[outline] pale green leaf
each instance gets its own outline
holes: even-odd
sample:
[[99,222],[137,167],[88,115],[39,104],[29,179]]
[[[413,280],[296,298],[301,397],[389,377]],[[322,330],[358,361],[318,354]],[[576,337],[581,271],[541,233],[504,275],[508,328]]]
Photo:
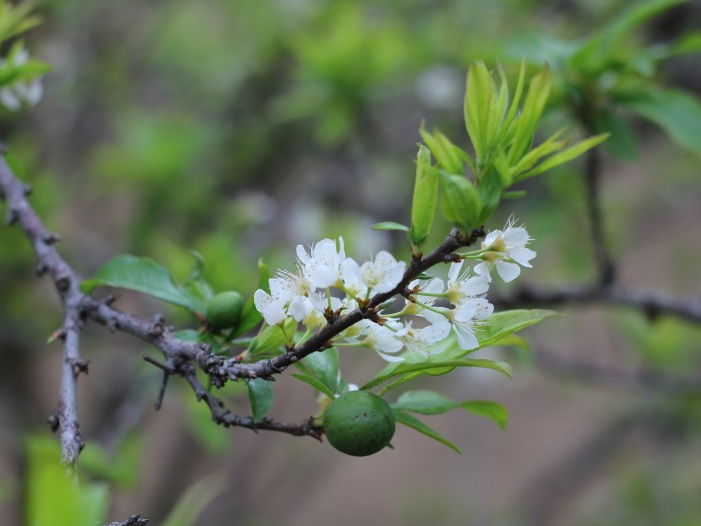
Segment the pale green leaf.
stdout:
[[480,196],[478,191],[464,175],[450,174],[440,169],[440,184],[442,196],[441,201],[441,209],[445,218],[463,231],[468,231],[476,226],[482,207]]
[[333,391],[321,381],[315,377],[304,374],[293,373],[292,376],[305,383],[311,386],[318,391],[324,394],[331,399],[335,399],[336,393]]
[[411,415],[399,410],[394,411],[396,421],[399,423],[411,428],[445,445],[458,453],[462,451],[454,444],[440,434]]
[[488,418],[495,422],[500,428],[505,429],[508,422],[508,410],[503,405],[489,401],[473,400],[475,401],[467,401],[460,404],[464,409],[475,414]]
[[174,506],[165,520],[160,523],[161,526],[192,526],[195,522],[201,513],[211,502],[225,491],[227,486],[226,475],[222,472],[207,476],[190,487]]
[[489,123],[489,114],[494,94],[491,74],[483,62],[479,61],[472,64],[468,71],[466,93],[464,103],[464,117],[467,131],[478,159],[483,158],[490,145],[487,142],[487,131]]
[[315,352],[307,356],[301,361],[306,367],[310,374],[316,378],[333,393],[338,393],[339,363],[339,354],[337,348],[330,348],[321,352]]
[[619,98],[619,104],[629,110],[653,122],[659,126],[680,146],[690,150],[697,154],[701,154],[701,104],[698,99],[680,90],[666,89],[651,86],[644,91],[636,94]]
[[426,361],[415,363],[400,362],[393,368],[386,368],[372,379],[364,384],[360,389],[369,389],[385,382],[395,377],[415,372],[428,373],[433,370],[444,374],[457,367],[467,367],[488,368],[502,373],[511,378],[511,370],[509,365],[500,361],[485,359],[452,359],[454,360],[431,361]]
[[272,407],[273,401],[273,392],[271,382],[260,378],[253,379],[248,382],[248,393],[253,419],[257,421],[266,415]]
[[520,181],[544,172],[574,159],[581,155],[592,148],[600,144],[608,138],[609,134],[608,133],[590,137],[579,142],[574,145],[559,152],[549,157],[534,168],[515,177],[515,181]]
[[409,237],[412,243],[419,246],[423,244],[430,233],[438,202],[438,173],[431,165],[431,153],[427,147],[420,144],[416,162],[416,174],[411,213],[411,228],[409,232]]
[[170,272],[164,267],[150,259],[128,255],[121,255],[104,264],[92,279],[84,281],[81,285],[83,292],[89,293],[97,286],[104,285],[138,291],[169,303],[184,307],[188,310],[202,314],[206,309],[206,304],[202,299],[195,296],[186,289],[176,284]]
[[371,226],[371,229],[379,231],[389,231],[393,230],[402,231],[409,231],[409,227],[405,225],[396,222],[388,221],[377,223]]

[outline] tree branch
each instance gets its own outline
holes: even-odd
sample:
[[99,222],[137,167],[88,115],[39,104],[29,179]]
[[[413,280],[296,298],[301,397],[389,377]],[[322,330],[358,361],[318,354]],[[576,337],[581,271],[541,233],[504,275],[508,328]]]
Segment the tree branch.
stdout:
[[49,420],[54,430],[60,427],[62,462],[71,464],[75,462],[83,445],[77,416],[76,385],[79,372],[87,372],[87,364],[80,358],[79,347],[80,314],[79,305],[82,294],[79,289],[80,277],[62,260],[54,246],[59,239],[57,235],[48,231],[28,203],[26,197],[30,192],[29,188],[21,184],[14,176],[3,155],[0,155],[0,189],[2,195],[8,204],[6,220],[8,225],[18,223],[29,239],[38,257],[37,273],[41,275],[48,272],[57,290],[64,307],[64,320],[61,336],[64,342],[61,381],[58,408],[56,414]]
[[150,520],[140,518],[140,515],[132,515],[122,522],[112,522],[105,526],[146,526]]
[[681,299],[667,293],[657,291],[633,289],[614,285],[602,287],[596,286],[590,287],[573,286],[555,290],[535,287],[519,287],[514,294],[500,298],[490,298],[491,302],[503,308],[538,307],[565,305],[585,305],[594,303],[626,306],[636,308],[652,319],[665,314],[675,316],[696,323],[701,323],[701,298],[693,298]]
[[[600,286],[609,286],[615,281],[615,266],[607,245],[604,233],[600,193],[602,169],[600,151],[595,148],[586,153],[584,173],[584,180],[587,210],[589,221],[593,248],[597,271],[597,281]],[[594,133],[589,127],[585,127],[589,132]]]

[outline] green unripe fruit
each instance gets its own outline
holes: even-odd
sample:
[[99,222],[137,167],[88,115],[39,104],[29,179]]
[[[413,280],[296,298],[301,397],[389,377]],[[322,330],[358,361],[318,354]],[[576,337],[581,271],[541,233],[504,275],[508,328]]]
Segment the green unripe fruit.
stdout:
[[330,444],[339,451],[352,456],[367,456],[378,452],[388,445],[395,432],[395,417],[393,411],[387,402],[381,398],[366,391],[358,390],[348,392],[340,396],[330,403],[324,417],[324,430]]
[[209,300],[206,313],[206,318],[209,324],[218,329],[226,329],[235,327],[239,321],[245,302],[243,297],[237,291],[225,291],[217,294]]

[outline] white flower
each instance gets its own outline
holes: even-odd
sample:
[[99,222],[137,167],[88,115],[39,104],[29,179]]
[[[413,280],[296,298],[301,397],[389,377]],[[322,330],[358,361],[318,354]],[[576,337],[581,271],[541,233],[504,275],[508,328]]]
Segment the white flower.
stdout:
[[[433,305],[437,298],[433,296],[422,296],[421,293],[434,294],[441,294],[444,289],[444,282],[439,278],[434,278],[431,280],[414,280],[406,287],[410,290],[414,290],[418,286],[418,290],[414,293],[414,297],[423,304],[429,306]],[[402,313],[408,315],[415,315],[424,310],[423,306],[405,299],[405,306]]]
[[484,298],[478,297],[473,297],[464,301],[454,309],[438,309],[440,313],[430,311],[426,311],[423,316],[432,321],[440,318],[449,320],[456,334],[459,346],[464,350],[469,350],[474,349],[480,345],[474,333],[474,328],[493,313],[494,306]]
[[254,294],[254,303],[257,309],[263,316],[266,322],[270,325],[275,325],[285,320],[287,316],[285,310],[285,301],[282,301],[278,298],[267,293],[263,289],[258,289]]
[[381,251],[376,256],[374,261],[368,261],[359,266],[356,261],[351,258],[346,258],[341,265],[341,275],[347,292],[355,296],[365,296],[371,290],[373,294],[388,292],[397,286],[403,276],[406,265],[404,262],[397,262],[389,252]]
[[364,324],[357,339],[361,345],[372,349],[381,357],[385,360],[390,362],[403,361],[403,357],[390,355],[400,352],[404,344],[401,339],[398,338],[398,334],[392,330],[386,327],[367,320]]
[[315,288],[325,288],[338,285],[340,280],[339,268],[341,263],[345,258],[343,238],[339,238],[339,249],[336,248],[336,241],[327,238],[311,246],[309,252],[301,245],[297,245],[297,254],[304,275]]
[[308,279],[299,272],[294,273],[287,271],[280,270],[275,277],[269,280],[271,295],[277,298],[284,304],[291,302],[296,298],[302,298],[311,294],[314,289]]
[[456,263],[452,263],[448,275],[447,290],[448,300],[455,305],[458,306],[463,302],[476,296],[486,293],[489,287],[489,278],[488,274],[479,274],[475,276],[469,277],[469,268],[460,275],[460,271],[463,265],[463,261]]
[[314,293],[311,297],[296,297],[291,301],[286,314],[293,316],[297,322],[302,322],[309,330],[322,326],[326,324],[326,319],[323,313],[323,299]]
[[475,266],[475,271],[491,280],[489,270],[496,266],[497,273],[505,282],[509,282],[516,278],[521,272],[519,265],[531,268],[530,260],[536,256],[536,252],[524,247],[532,240],[524,227],[514,227],[514,221],[510,219],[503,231],[497,230],[490,232],[482,243],[482,249],[489,251],[482,256],[484,261]]
[[[423,328],[413,328],[411,322],[407,323],[403,329],[398,331],[397,335],[410,352],[417,353],[426,356],[429,354],[427,347],[446,338],[450,332],[451,325],[443,316],[439,315],[434,317],[425,316],[431,323]],[[431,311],[424,311],[427,313]]]

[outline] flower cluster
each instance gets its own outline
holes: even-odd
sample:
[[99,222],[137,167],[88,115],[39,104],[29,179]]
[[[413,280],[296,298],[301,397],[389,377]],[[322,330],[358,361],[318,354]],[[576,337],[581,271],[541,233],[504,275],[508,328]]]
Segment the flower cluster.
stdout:
[[[462,261],[450,265],[447,282],[437,277],[412,281],[404,289],[404,306],[391,312],[388,308],[379,312],[377,322],[365,319],[339,334],[333,343],[338,346],[358,346],[373,349],[386,361],[402,361],[408,356],[427,356],[432,346],[446,338],[453,329],[459,346],[466,351],[480,346],[475,331],[493,313],[493,306],[485,297],[489,287],[492,268],[507,283],[520,275],[520,266],[528,267],[537,253],[525,247],[531,240],[525,228],[515,226],[511,219],[504,229],[490,232],[479,250],[459,254]],[[325,325],[332,314],[343,316],[369,301],[376,295],[394,290],[405,277],[406,263],[397,260],[388,252],[380,251],[373,260],[360,264],[345,255],[344,243],[342,237],[337,241],[326,238],[307,249],[300,244],[297,248],[297,268],[295,272],[280,270],[269,282],[269,293],[259,288],[254,295],[254,304],[268,324],[282,326],[291,317],[306,327],[306,333],[297,344]],[[471,260],[479,262],[473,267],[466,263]]]

